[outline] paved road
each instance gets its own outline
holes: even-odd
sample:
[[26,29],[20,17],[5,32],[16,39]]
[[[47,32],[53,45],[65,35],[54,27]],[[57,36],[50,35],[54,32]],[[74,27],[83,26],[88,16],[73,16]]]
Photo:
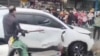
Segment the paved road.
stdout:
[[[94,44],[92,49],[95,54],[95,56],[100,56],[100,39],[97,39],[97,35],[95,39],[94,38],[95,43],[96,44]],[[88,30],[92,32],[91,37],[92,39],[93,37],[93,28],[88,28]]]
[[95,43],[92,49],[94,52],[95,56],[100,56],[100,40],[95,40]]

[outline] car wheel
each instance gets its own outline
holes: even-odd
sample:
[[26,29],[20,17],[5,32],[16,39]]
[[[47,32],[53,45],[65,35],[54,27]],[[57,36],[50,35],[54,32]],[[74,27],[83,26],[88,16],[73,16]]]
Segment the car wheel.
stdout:
[[21,56],[21,49],[12,49],[9,54],[8,56]]
[[87,56],[87,47],[85,43],[81,42],[76,42],[72,44],[71,44],[68,49],[68,55],[71,56]]

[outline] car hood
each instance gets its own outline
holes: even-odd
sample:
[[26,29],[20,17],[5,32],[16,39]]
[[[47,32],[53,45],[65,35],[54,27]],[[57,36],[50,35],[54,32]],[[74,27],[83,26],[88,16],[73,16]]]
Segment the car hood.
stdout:
[[92,33],[88,30],[80,27],[74,26],[70,26],[73,30],[83,34],[89,34]]

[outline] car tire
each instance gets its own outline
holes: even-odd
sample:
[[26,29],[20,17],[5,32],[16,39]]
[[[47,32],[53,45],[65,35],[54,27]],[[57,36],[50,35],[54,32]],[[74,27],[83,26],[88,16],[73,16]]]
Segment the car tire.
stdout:
[[21,56],[21,49],[12,49],[9,54],[8,56]]
[[81,42],[75,42],[71,44],[68,49],[68,56],[87,56],[87,47],[85,43]]

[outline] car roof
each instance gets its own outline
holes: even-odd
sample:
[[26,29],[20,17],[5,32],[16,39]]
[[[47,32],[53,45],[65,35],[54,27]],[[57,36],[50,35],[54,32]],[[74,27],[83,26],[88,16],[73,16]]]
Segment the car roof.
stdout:
[[22,12],[33,13],[38,13],[47,14],[47,13],[41,10],[34,9],[22,8],[16,8],[17,13],[18,12]]
[[[45,12],[41,10],[34,9],[26,8],[21,8],[17,7],[16,10],[17,14],[18,12],[22,13],[20,12],[25,13],[34,13],[41,14],[52,17],[53,18],[57,18],[49,13]],[[9,12],[8,8],[0,8],[0,11],[1,15],[4,15],[8,13]]]
[[[24,12],[29,13],[37,13],[44,14],[48,15],[50,13],[47,13],[41,10],[34,9],[28,8],[24,8],[16,7],[16,11],[18,12],[22,12],[26,13]],[[7,10],[8,12],[8,7],[1,5],[0,6],[0,12],[3,11],[4,13],[8,13]],[[4,12],[5,11],[7,12]]]

